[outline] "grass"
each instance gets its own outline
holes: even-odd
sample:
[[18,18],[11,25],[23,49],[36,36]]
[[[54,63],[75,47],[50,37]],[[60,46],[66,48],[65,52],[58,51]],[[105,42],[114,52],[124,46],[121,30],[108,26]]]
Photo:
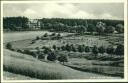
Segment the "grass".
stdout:
[[18,74],[11,73],[6,71],[3,71],[3,74],[4,80],[38,80],[35,78],[31,78],[31,77]]
[[[28,55],[25,55],[25,56],[21,54],[16,52],[13,52],[6,50],[4,52],[4,71],[6,71],[14,73],[23,75],[28,76],[33,78],[44,79],[88,79],[92,77],[109,77],[103,75],[90,73],[78,71],[67,67],[59,64],[57,63],[50,63],[42,62]],[[21,56],[24,56],[24,58],[21,58]],[[109,78],[113,78],[115,77],[111,77]],[[29,58],[31,59],[28,59]]]
[[[74,53],[78,56],[74,56],[74,54],[70,54],[69,58],[73,56],[77,58],[76,62],[70,61],[73,62],[72,64],[65,66],[61,65],[57,63],[50,63],[42,62],[38,60],[33,57],[28,55],[10,51],[5,49],[4,50],[4,70],[10,72],[22,75],[28,76],[33,78],[44,79],[88,79],[94,77],[100,78],[104,77],[117,78],[123,77],[123,64],[122,62],[123,58],[122,57],[120,61],[120,58],[104,57],[98,57],[95,63],[91,61],[97,58],[93,57],[87,56],[85,56],[86,59],[83,58],[79,59],[78,57],[82,56],[78,53]],[[91,46],[95,44],[99,46],[104,45],[108,46],[110,44],[106,37],[100,37],[100,40],[98,36],[74,36],[64,37],[64,39],[60,40],[39,40],[37,41],[33,44],[31,44],[31,41],[37,37],[35,36],[41,36],[46,32],[40,31],[31,31],[31,32],[9,33],[5,33],[4,36],[4,43],[9,42],[11,42],[14,48],[27,49],[32,49],[37,47],[41,47],[44,45],[50,46],[54,45],[54,44],[59,46],[64,45],[64,41],[65,43],[82,44],[89,45]],[[110,67],[110,63],[111,65],[115,65],[119,64],[122,63],[120,67]],[[102,63],[106,60],[108,60],[116,61],[116,62],[117,63],[113,62]],[[96,73],[102,73],[105,75],[99,74],[93,74]],[[98,60],[103,61],[101,62],[97,62],[97,61]],[[111,77],[113,76],[121,76],[119,77]],[[88,72],[93,72],[95,73],[86,73]],[[83,53],[82,55],[86,55],[86,52],[85,54]],[[84,60],[88,59],[88,61],[84,61]],[[105,76],[107,74],[110,76]],[[119,60],[118,62],[115,60]],[[69,68],[70,66],[71,68]],[[83,70],[84,72],[82,72]],[[85,72],[86,70],[87,72]],[[73,38],[75,39],[72,39]],[[114,40],[113,41],[114,43]]]
[[82,58],[71,58],[70,61],[71,62],[65,65],[67,66],[77,70],[88,72],[99,73],[104,75],[113,76],[118,76],[123,78],[124,73],[122,72],[124,72],[123,67],[122,65],[116,65],[120,63],[121,64],[122,63],[123,65],[123,62],[121,61],[105,61],[93,60],[89,60]]

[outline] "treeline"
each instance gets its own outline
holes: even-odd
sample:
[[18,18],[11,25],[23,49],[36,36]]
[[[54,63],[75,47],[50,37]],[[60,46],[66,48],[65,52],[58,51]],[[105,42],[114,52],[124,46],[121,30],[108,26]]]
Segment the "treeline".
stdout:
[[[93,32],[99,32],[97,33],[101,34],[105,32],[108,33],[112,33],[116,31],[116,32],[121,33],[123,33],[124,29],[124,21],[120,20],[113,20],[97,19],[73,19],[57,18],[46,18],[40,19],[36,19],[35,18],[36,22],[30,22],[30,20],[28,18],[24,17],[7,17],[3,18],[4,29],[8,29],[13,31],[22,30],[36,30],[35,28],[38,28],[38,30],[43,30],[56,31],[69,32],[80,33],[82,34],[86,32],[91,32],[89,33],[93,34]],[[34,29],[33,27],[31,26],[34,26]]]
[[29,19],[26,17],[4,17],[3,20],[3,27],[5,30],[16,31],[20,30],[24,30],[28,29],[28,23]]

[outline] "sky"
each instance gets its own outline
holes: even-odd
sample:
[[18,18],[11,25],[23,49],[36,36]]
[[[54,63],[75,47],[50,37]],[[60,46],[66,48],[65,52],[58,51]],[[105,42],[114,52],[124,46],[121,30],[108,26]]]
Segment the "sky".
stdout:
[[108,19],[123,20],[124,16],[124,12],[123,3],[14,3],[16,4],[12,3],[5,3],[3,6],[3,16],[6,17],[19,16],[23,16],[27,17],[31,19],[46,18],[73,18],[90,19]]

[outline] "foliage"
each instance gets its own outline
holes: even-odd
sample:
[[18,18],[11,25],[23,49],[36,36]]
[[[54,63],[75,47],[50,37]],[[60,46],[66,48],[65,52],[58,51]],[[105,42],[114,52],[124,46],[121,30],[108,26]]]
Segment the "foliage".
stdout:
[[44,50],[43,52],[46,54],[47,54],[52,51],[51,50],[49,47],[44,47],[46,46],[42,47]]
[[80,52],[84,52],[84,47],[81,45],[78,46],[78,51]]
[[43,36],[43,37],[47,37],[48,35],[46,32]]
[[63,62],[64,65],[64,62],[68,62],[68,60],[67,56],[61,55],[62,56],[58,57],[58,61]]
[[27,30],[28,28],[28,24],[27,26],[28,20],[28,18],[24,17],[7,17],[3,18],[3,25],[4,29],[8,29],[13,31],[20,30]]
[[124,31],[124,26],[121,24],[117,24],[116,27],[116,31],[119,33],[123,33]]
[[37,35],[36,40],[39,40],[41,38],[38,36]]
[[55,46],[57,45],[53,45],[53,48],[55,51],[57,47]]
[[11,50],[12,48],[12,44],[11,43],[7,43],[6,46],[6,48]]
[[[71,19],[57,18],[53,18],[49,19],[47,18],[43,18],[41,19],[37,19],[40,24],[40,26],[38,28],[41,30],[57,31],[62,32],[72,32],[76,33],[83,34],[86,32],[91,32],[89,33],[93,34],[93,32],[98,32],[100,35],[103,34],[103,33],[106,27],[108,29],[107,27],[110,26],[116,27],[116,31],[120,33],[123,33],[123,28],[124,30],[123,24],[124,26],[124,21],[120,20],[113,20],[97,19]],[[28,18],[24,17],[4,17],[3,20],[4,29],[7,29],[15,31],[22,30],[33,30],[35,29],[31,29],[33,28],[27,24],[31,21]],[[52,35],[54,36],[55,34],[53,33]]]
[[101,52],[101,54],[105,53],[105,48],[102,46],[98,48],[100,54]]
[[87,31],[91,33],[92,35],[94,31],[95,32],[96,32],[96,28],[94,24],[88,24],[88,26]]
[[109,26],[105,28],[105,33],[114,33],[115,29],[115,27],[111,26]]
[[85,52],[90,52],[90,47],[88,46],[85,47]]
[[124,45],[119,44],[115,50],[115,54],[118,55],[123,55],[124,53]]
[[106,25],[105,23],[101,22],[97,22],[96,26],[97,28],[97,32],[100,34],[98,35],[103,35]]
[[50,52],[49,54],[48,52],[48,56],[47,59],[51,61],[55,61],[56,60],[56,56],[54,52]]
[[114,46],[108,46],[107,50],[105,51],[109,54],[114,54],[114,50],[116,50],[112,47]]
[[97,55],[99,51],[98,50],[97,46],[95,44],[92,49],[92,53],[96,55]]

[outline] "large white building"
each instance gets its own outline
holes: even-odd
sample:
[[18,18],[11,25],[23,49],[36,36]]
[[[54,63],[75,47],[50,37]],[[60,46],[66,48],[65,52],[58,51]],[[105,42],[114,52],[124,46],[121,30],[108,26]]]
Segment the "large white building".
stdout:
[[29,29],[34,30],[32,29],[36,30],[34,29],[40,29],[41,25],[41,21],[40,23],[39,19],[29,19],[28,25],[29,27]]

